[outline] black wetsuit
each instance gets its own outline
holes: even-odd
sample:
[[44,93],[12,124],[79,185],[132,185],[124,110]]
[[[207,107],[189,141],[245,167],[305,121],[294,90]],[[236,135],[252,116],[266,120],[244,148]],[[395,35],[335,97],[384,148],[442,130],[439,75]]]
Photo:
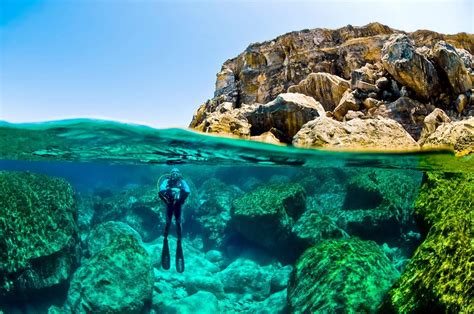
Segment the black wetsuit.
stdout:
[[175,216],[177,231],[178,240],[181,240],[182,234],[181,222],[181,218],[182,206],[189,195],[190,191],[189,187],[185,180],[179,178],[174,180],[172,179],[168,179],[164,180],[160,186],[159,197],[164,201],[167,206],[165,233],[164,234],[165,238],[167,238],[173,215]]

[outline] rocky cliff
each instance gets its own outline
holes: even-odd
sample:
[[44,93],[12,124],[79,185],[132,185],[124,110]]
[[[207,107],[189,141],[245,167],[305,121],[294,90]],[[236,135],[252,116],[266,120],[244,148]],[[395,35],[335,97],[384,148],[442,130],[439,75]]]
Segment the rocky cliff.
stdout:
[[[446,35],[426,30],[408,33],[377,23],[372,23],[362,27],[347,26],[336,30],[322,29],[303,30],[286,34],[266,42],[251,44],[245,51],[234,58],[226,61],[217,75],[214,97],[198,108],[190,124],[191,128],[205,132],[234,134],[241,137],[308,147],[323,147],[333,149],[417,149],[427,143],[429,147],[439,145],[450,146],[463,154],[472,152],[474,139],[474,96],[473,92],[474,72],[474,35],[465,33]],[[440,125],[446,132],[435,132]],[[448,130],[456,130],[455,134],[450,134]]]

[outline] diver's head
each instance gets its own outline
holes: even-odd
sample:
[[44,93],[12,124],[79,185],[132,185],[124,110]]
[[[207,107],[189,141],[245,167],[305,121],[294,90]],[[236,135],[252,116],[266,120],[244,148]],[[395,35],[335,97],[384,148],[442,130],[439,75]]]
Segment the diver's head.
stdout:
[[171,170],[170,177],[172,180],[176,180],[181,177],[181,176],[180,172],[178,168],[174,168]]

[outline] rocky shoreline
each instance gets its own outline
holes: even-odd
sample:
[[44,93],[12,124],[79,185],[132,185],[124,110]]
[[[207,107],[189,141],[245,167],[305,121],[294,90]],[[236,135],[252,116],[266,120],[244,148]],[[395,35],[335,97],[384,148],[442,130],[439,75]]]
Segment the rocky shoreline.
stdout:
[[227,134],[276,144],[280,143],[298,146],[342,150],[370,150],[395,151],[450,147],[459,155],[472,154],[474,139],[474,59],[474,35],[465,33],[446,35],[424,30],[408,33],[377,23],[373,23],[362,27],[347,26],[336,30],[320,29],[306,30],[285,34],[267,42],[252,44],[240,55],[225,62],[217,76],[214,97],[198,108],[189,127],[202,132]]

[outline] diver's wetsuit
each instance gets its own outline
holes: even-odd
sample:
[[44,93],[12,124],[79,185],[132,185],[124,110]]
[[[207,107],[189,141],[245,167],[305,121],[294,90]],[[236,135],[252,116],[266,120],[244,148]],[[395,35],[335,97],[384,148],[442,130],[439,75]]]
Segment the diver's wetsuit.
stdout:
[[159,193],[160,198],[166,202],[167,206],[167,216],[164,236],[167,238],[169,231],[173,214],[174,214],[177,228],[177,232],[178,240],[181,240],[182,233],[181,222],[181,215],[182,205],[190,194],[190,190],[188,185],[185,180],[180,178],[174,179],[169,178],[164,180],[160,186]]

